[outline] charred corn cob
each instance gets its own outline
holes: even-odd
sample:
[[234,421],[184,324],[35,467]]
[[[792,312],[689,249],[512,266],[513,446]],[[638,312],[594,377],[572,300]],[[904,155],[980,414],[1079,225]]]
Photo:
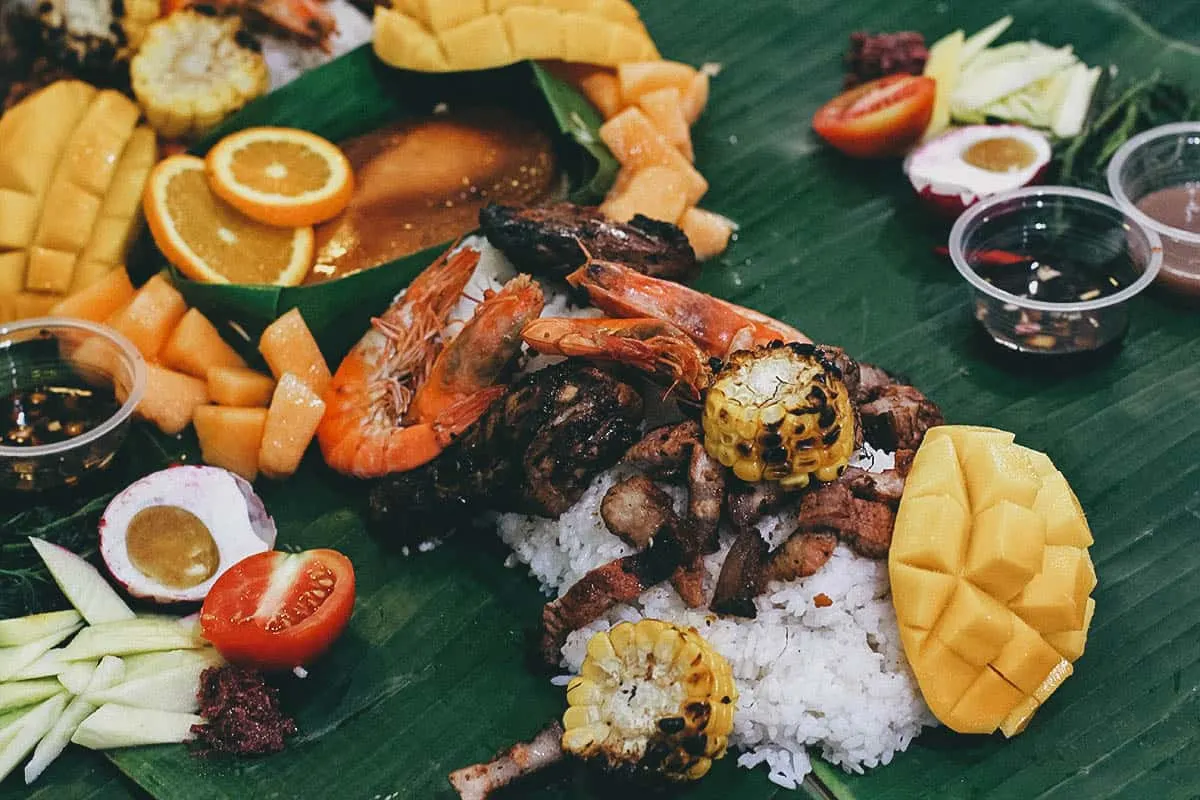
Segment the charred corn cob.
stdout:
[[102,74],[114,69],[137,50],[147,25],[159,16],[158,0],[43,0],[37,8],[43,39],[52,58],[70,68]]
[[713,761],[724,756],[738,696],[729,663],[693,629],[685,629],[656,619],[644,619],[635,624],[624,622],[591,637],[580,673],[567,687],[568,708],[563,717],[562,749],[588,761],[595,761],[612,770],[681,781],[698,779],[708,773]]
[[165,138],[179,138],[202,134],[267,90],[268,86],[267,68],[256,41],[242,30],[240,20],[235,17],[215,17],[192,10],[182,10],[150,25],[140,50],[131,63],[132,87],[151,125]]
[[706,396],[703,418],[704,440],[707,452],[746,482],[777,481],[786,488],[804,488],[813,476],[825,482],[838,478],[856,449],[857,419],[839,369],[823,350],[810,344],[776,344],[734,354],[717,375]]

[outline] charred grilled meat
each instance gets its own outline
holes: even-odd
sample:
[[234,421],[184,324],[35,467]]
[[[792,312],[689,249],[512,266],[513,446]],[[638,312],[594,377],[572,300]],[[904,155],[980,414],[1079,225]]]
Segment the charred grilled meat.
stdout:
[[539,275],[564,277],[585,263],[589,254],[596,259],[618,262],[651,276],[686,282],[698,273],[698,264],[687,238],[677,226],[638,215],[626,224],[610,220],[596,208],[564,203],[537,207],[517,208],[492,203],[480,211],[480,227],[491,243],[503,252],[520,270]]
[[382,534],[418,540],[445,533],[468,522],[480,510],[516,511],[550,517],[558,516],[576,502],[597,474],[615,464],[639,435],[642,418],[642,398],[631,385],[591,365],[570,361],[524,376],[490,407],[485,414],[439,457],[422,468],[381,478],[370,494],[370,520]]

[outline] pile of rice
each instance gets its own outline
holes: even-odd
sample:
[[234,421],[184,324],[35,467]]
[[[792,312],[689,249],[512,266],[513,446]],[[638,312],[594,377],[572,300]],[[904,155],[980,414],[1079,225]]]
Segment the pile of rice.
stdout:
[[[889,591],[886,562],[867,559],[840,545],[829,562],[811,578],[772,583],[756,601],[756,619],[717,616],[706,609],[688,609],[669,582],[647,590],[634,603],[618,605],[602,618],[572,634],[563,649],[562,666],[573,673],[579,671],[590,636],[620,621],[652,617],[697,628],[730,662],[740,694],[731,743],[740,753],[737,763],[748,768],[766,763],[775,784],[795,789],[811,770],[810,747],[826,760],[852,773],[890,762],[895,753],[903,751],[925,726],[936,724],[905,661]],[[514,550],[508,565],[525,564],[549,596],[559,596],[590,570],[634,551],[606,528],[598,509],[609,487],[631,472],[619,466],[598,476],[577,504],[557,520],[514,514],[494,515],[499,535]],[[481,263],[452,319],[466,320],[486,289],[497,289],[516,273],[511,264],[482,238],[473,237],[463,244],[481,249]],[[546,281],[546,316],[594,316],[597,311],[572,307],[563,285]],[[783,542],[795,529],[795,508],[764,519],[758,529],[773,547]],[[720,550],[706,558],[705,592],[710,598],[733,536],[722,530]],[[857,457],[857,465],[880,472],[893,466],[892,456],[867,447]],[[667,486],[682,512],[686,495],[682,488]],[[554,360],[539,356],[527,362],[526,370],[538,368]]]

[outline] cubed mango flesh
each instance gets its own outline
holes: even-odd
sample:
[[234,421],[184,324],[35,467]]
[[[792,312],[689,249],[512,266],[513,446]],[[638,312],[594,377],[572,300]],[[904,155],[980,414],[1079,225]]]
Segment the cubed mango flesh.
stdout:
[[1009,432],[965,426],[942,426],[929,430],[916,454],[897,513],[889,559],[892,594],[904,649],[928,704],[940,721],[959,732],[987,733],[998,729],[1009,737],[1022,731],[1038,709],[1073,672],[1072,662],[1082,654],[1095,606],[1091,595],[1097,579],[1087,548],[1092,541],[1083,512],[1064,477],[1045,454],[1016,445]]

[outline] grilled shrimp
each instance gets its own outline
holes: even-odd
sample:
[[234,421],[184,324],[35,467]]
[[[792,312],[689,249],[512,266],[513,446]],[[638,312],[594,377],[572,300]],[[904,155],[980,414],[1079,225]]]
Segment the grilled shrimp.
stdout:
[[325,396],[327,411],[316,434],[324,457],[331,469],[365,479],[413,469],[434,459],[460,433],[470,426],[505,389],[500,379],[521,348],[520,330],[540,314],[543,304],[542,290],[527,276],[517,276],[496,293],[488,292],[458,336],[444,344],[446,321],[478,264],[479,252],[468,248],[449,252],[424,271],[382,316],[372,320],[372,328],[342,361]]

